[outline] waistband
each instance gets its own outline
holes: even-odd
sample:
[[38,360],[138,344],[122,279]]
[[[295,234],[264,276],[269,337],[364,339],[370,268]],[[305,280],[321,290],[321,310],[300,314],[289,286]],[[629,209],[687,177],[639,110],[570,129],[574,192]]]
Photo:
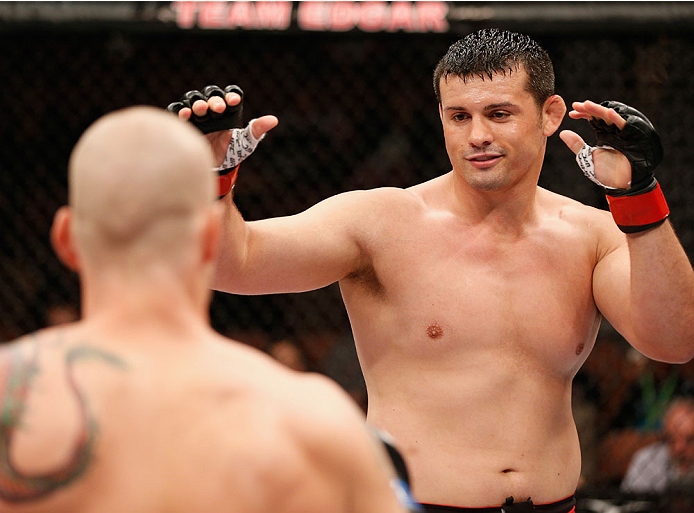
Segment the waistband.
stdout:
[[534,504],[530,499],[522,502],[515,502],[513,498],[509,497],[504,505],[481,508],[471,508],[459,507],[426,503],[420,503],[426,513],[450,513],[454,512],[471,513],[530,513],[536,511],[546,513],[575,513],[575,507],[576,503],[575,494],[563,499],[555,502],[542,504]]

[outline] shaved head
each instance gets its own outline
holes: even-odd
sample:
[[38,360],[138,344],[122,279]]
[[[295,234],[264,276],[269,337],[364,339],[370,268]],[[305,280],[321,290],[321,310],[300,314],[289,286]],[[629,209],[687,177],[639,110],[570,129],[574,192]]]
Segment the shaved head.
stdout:
[[134,265],[141,265],[149,259],[174,262],[189,249],[202,215],[212,206],[216,195],[212,155],[208,142],[197,130],[165,111],[151,107],[132,107],[106,115],[89,127],[75,146],[69,164],[69,203],[72,210],[74,237],[86,263],[101,265],[129,261]]

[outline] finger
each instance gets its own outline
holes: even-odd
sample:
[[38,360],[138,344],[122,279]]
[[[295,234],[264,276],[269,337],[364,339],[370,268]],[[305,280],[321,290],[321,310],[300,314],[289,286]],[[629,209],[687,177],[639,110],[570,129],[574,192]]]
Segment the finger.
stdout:
[[594,115],[599,114],[605,113],[608,109],[605,107],[590,100],[586,100],[582,102],[573,102],[572,107],[576,110],[585,113],[589,113]]
[[583,113],[576,110],[571,110],[568,115],[573,119],[592,119],[593,117],[592,115]]
[[620,130],[625,126],[626,122],[614,109],[605,107],[589,100],[584,103],[584,107],[588,113],[591,113],[594,117],[602,119],[607,123],[616,125]]
[[190,118],[192,114],[192,110],[190,108],[184,107],[178,113],[178,117],[184,121],[188,121]]
[[613,109],[609,108],[607,114],[608,118],[606,121],[609,123],[615,124],[620,130],[623,129],[626,124],[626,120]]
[[[574,119],[585,119],[596,118],[601,119],[608,124],[614,124],[621,130],[626,125],[626,121],[613,109],[605,107],[589,100],[582,102],[574,102],[572,105],[575,111],[570,112],[569,116]],[[573,112],[578,113],[572,115]]]
[[241,100],[241,96],[237,93],[229,92],[230,93],[226,93],[225,97],[226,103],[230,106],[234,106],[238,104]]
[[213,96],[208,99],[208,103],[209,109],[216,113],[221,114],[226,109],[226,105],[225,100],[218,96]]
[[202,100],[198,100],[193,103],[192,108],[193,113],[197,116],[204,116],[207,112],[208,108],[208,104],[206,101]]
[[251,128],[253,136],[257,139],[259,138],[273,128],[278,125],[279,121],[278,118],[272,115],[266,115],[254,120]]
[[574,154],[578,154],[578,153],[585,143],[583,139],[579,135],[572,131],[568,130],[564,130],[558,135],[561,139],[569,148]]
[[601,118],[607,113],[608,109],[588,100],[581,102],[573,102],[572,104],[574,116],[575,119],[588,119],[594,117]]

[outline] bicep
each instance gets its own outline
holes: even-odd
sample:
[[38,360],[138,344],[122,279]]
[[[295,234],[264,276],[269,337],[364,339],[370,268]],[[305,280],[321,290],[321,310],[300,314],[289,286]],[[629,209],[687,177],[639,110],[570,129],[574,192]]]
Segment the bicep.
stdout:
[[231,292],[245,294],[261,294],[287,292],[300,292],[321,288],[341,279],[355,269],[361,258],[359,239],[359,225],[363,210],[358,192],[338,195],[323,201],[298,215],[247,222],[247,247],[245,259],[239,272],[222,281],[218,288]]
[[625,239],[618,234],[609,234],[607,238],[607,245],[595,266],[593,273],[593,297],[599,311],[626,340],[634,340],[634,334],[631,319],[631,303],[630,299],[631,289],[629,250]]

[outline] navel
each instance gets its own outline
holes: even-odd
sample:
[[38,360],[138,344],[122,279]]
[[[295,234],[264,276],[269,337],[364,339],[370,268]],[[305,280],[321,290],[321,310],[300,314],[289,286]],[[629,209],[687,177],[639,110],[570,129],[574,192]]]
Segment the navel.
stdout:
[[427,335],[432,339],[438,339],[442,337],[443,335],[443,330],[441,326],[437,323],[435,321],[434,323],[428,326],[426,330]]
[[575,355],[579,355],[583,352],[585,345],[584,343],[579,343],[576,347],[575,353],[577,354]]

